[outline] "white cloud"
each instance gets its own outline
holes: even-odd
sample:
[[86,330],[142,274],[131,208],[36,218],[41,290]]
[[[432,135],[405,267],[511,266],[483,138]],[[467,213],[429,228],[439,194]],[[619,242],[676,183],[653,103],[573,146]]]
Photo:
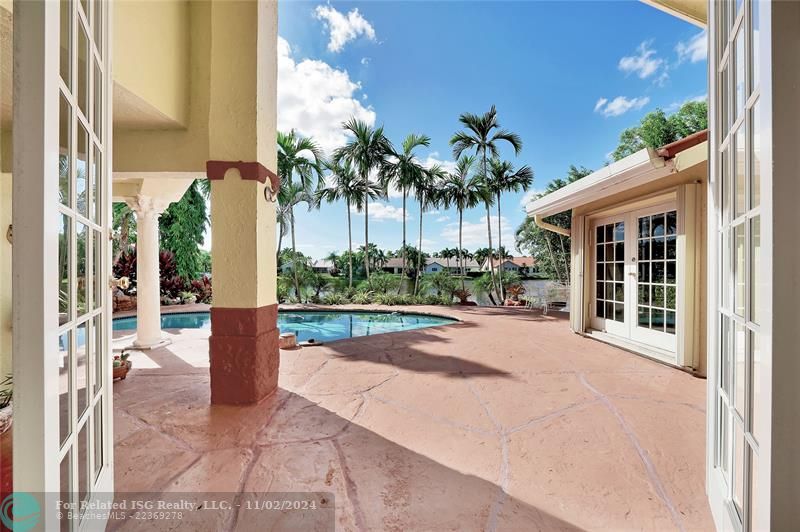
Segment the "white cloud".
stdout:
[[[631,110],[636,110],[640,109],[649,103],[650,97],[640,97],[628,98],[624,96],[619,96],[610,101],[601,98],[595,108],[595,112],[599,112],[606,117],[614,117],[619,116]],[[604,104],[600,105],[601,100],[606,100]]]
[[373,26],[363,17],[357,8],[353,9],[345,15],[329,5],[320,5],[315,8],[314,14],[315,18],[323,21],[330,34],[327,49],[332,52],[341,52],[347,43],[354,40],[360,36],[363,36],[370,40],[375,41],[376,35]]
[[[487,247],[488,243],[486,216],[482,216],[478,222],[463,221],[463,246],[468,248]],[[507,218],[504,216],[500,218],[502,234],[502,245],[508,250],[513,249],[515,245],[514,234],[513,236],[514,229]],[[440,235],[442,239],[457,246],[459,234],[457,221],[447,225],[442,231]],[[497,231],[498,220],[497,216],[491,216],[492,236],[492,244],[497,247],[498,238]]]
[[603,97],[602,97],[598,99],[594,108],[595,113],[596,112],[602,108],[607,102],[608,104],[608,99]]
[[439,223],[445,222],[449,221],[451,217],[447,215],[437,217],[435,221]]
[[[389,204],[377,202],[369,202],[369,217],[370,221],[383,221],[388,220],[402,222],[403,220],[403,214],[402,209]],[[351,208],[351,212],[363,215],[363,212],[358,212],[354,206]],[[411,218],[408,212],[406,212],[406,220],[410,220]]]
[[675,50],[678,56],[678,64],[682,63],[686,61],[693,63],[706,60],[708,51],[708,41],[706,31],[703,30],[685,42],[681,41],[676,45]]
[[293,57],[291,47],[284,38],[278,37],[278,128],[283,131],[294,129],[304,135],[313,137],[328,154],[348,139],[340,124],[352,117],[362,120],[371,125],[375,123],[376,113],[370,108],[365,106],[359,101],[357,93],[362,89],[360,83],[351,80],[347,72],[332,67],[323,61],[304,59],[298,62]]
[[534,200],[538,195],[542,194],[542,190],[535,189],[531,189],[526,192],[521,199],[520,204],[523,208],[527,206],[527,204]]
[[655,57],[656,52],[650,46],[652,41],[646,41],[641,43],[637,49],[637,55],[622,57],[619,62],[618,68],[625,73],[636,73],[640,79],[645,79],[657,72],[664,63],[662,59]]
[[362,58],[360,61],[361,65],[367,66],[370,63],[371,59],[370,57],[362,57]]

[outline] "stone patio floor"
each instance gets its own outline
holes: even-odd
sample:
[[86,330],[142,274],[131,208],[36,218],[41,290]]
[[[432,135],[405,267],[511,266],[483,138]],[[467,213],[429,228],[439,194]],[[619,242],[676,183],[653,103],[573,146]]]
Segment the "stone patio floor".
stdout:
[[[565,316],[515,309],[429,307],[425,310],[459,317],[461,324],[359,338],[281,352],[279,390],[259,404],[243,407],[209,406],[207,330],[170,331],[174,343],[146,354],[133,354],[135,368],[125,380],[114,383],[115,481],[118,492],[332,492],[336,530],[527,530],[714,530],[704,491],[705,429],[705,380],[570,332]],[[261,530],[257,520],[248,524],[235,510],[191,524],[190,530]],[[151,521],[110,527],[129,529],[173,529],[177,524]],[[269,524],[269,529],[292,529],[292,520]]]

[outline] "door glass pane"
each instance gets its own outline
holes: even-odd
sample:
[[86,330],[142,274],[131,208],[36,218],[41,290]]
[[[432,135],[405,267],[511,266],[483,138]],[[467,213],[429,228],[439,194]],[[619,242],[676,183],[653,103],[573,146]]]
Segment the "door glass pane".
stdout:
[[759,0],[751,0],[750,4],[751,10],[751,37],[750,41],[751,45],[751,86],[753,91],[758,86],[760,71],[759,66],[760,62],[758,59],[760,46],[759,45],[760,18],[759,13]]
[[745,102],[745,60],[746,58],[744,48],[744,33],[740,27],[735,39],[735,52],[734,56],[735,64],[735,91],[736,117],[741,116]]
[[751,261],[750,284],[750,292],[751,296],[750,307],[751,312],[750,317],[751,321],[759,324],[761,317],[761,310],[762,294],[764,283],[762,277],[760,227],[760,216],[756,216],[750,220],[751,228],[751,242],[750,257]]
[[70,381],[72,361],[71,331],[67,331],[59,336],[59,424],[60,442],[63,443],[71,433],[71,425],[70,421],[71,407],[71,390]]
[[759,501],[761,494],[758,487],[759,463],[758,454],[751,451],[750,456],[750,503],[749,522],[751,531],[758,531],[761,518],[760,512],[761,508]]
[[92,21],[93,19],[94,41],[99,54],[102,50],[102,39],[104,0],[93,0],[93,14]]
[[71,226],[71,222],[69,217],[65,215],[60,215],[59,238],[58,277],[59,301],[59,325],[66,323],[70,318],[71,285],[70,280],[70,265],[69,265],[71,242],[70,232]]
[[732,348],[730,318],[726,316],[721,316],[720,339],[720,387],[726,395],[730,396],[730,376],[732,372],[731,368]]
[[90,366],[88,362],[89,335],[88,326],[88,322],[84,322],[77,327],[76,334],[76,375],[77,397],[77,417],[81,417],[85,411],[89,403],[89,377]]
[[764,397],[761,378],[763,361],[759,334],[755,332],[751,332],[751,372],[752,390],[751,429],[753,436],[757,442],[761,442],[766,430],[766,420],[762,413],[765,409]]
[[83,216],[88,217],[88,199],[87,180],[89,168],[88,163],[88,152],[89,140],[88,133],[81,122],[78,120],[77,141],[76,166],[75,173],[77,210]]
[[734,323],[734,335],[733,339],[734,343],[734,405],[736,410],[743,419],[744,415],[745,395],[746,385],[746,372],[745,374],[746,364],[745,360],[746,354],[746,343],[747,339],[745,327],[738,323]]
[[[73,490],[71,489],[72,467],[72,451],[70,448],[63,458],[60,465],[60,500],[74,505],[73,494]],[[71,528],[71,524],[67,517],[67,512],[62,512],[59,519],[61,531],[69,531]]]
[[735,147],[735,157],[734,204],[734,218],[741,216],[745,212],[746,208],[745,198],[746,196],[746,188],[745,137],[745,126],[743,122],[736,132],[734,141]]
[[740,224],[734,228],[734,310],[739,316],[744,316],[745,278],[745,224]]
[[87,305],[88,301],[87,292],[87,267],[88,251],[87,246],[88,230],[87,226],[81,223],[76,223],[77,247],[76,277],[77,291],[77,306],[78,316],[85,314],[88,310]]
[[71,114],[71,106],[62,94],[60,98],[59,123],[59,191],[60,203],[67,206],[71,206],[70,188],[71,152],[71,143],[70,143],[72,127]]
[[71,10],[71,4],[69,0],[61,0],[60,7],[60,74],[62,79],[68,88],[71,88],[71,25],[72,21]]
[[101,216],[102,204],[101,191],[99,185],[101,177],[102,161],[102,155],[98,147],[95,144],[93,150],[92,165],[90,171],[90,178],[92,193],[92,205],[90,209],[92,220],[96,223],[101,223]]
[[103,278],[99,269],[103,262],[103,257],[102,234],[100,231],[93,231],[94,236],[93,241],[94,259],[92,265],[92,278],[94,281],[94,304],[95,308],[100,308],[103,303],[103,298],[107,295],[105,286],[104,288]]
[[753,105],[752,111],[751,140],[752,144],[751,149],[751,165],[752,169],[751,188],[751,209],[760,206],[761,176],[760,168],[761,158],[761,127],[760,104],[760,100]]
[[83,425],[78,434],[78,480],[79,499],[82,503],[87,500],[89,495],[91,478],[89,469],[88,452],[90,442],[89,438],[90,434],[88,419]]
[[88,117],[89,99],[89,53],[87,36],[83,24],[78,20],[78,35],[77,78],[77,96],[78,107],[85,117]]
[[744,458],[746,450],[745,447],[744,434],[741,425],[738,421],[734,421],[733,462],[733,501],[741,519],[744,499]]
[[102,122],[104,114],[102,110],[103,98],[103,91],[102,74],[99,66],[96,61],[94,64],[94,85],[93,120],[92,124],[95,135],[100,137],[102,133]]
[[102,327],[102,316],[98,315],[93,318],[93,323],[92,327],[94,346],[93,352],[95,353],[94,362],[95,375],[93,381],[93,396],[96,396],[101,390],[104,380],[105,357],[104,356],[104,344],[103,339],[104,331]]
[[96,479],[100,473],[104,464],[104,452],[103,447],[104,443],[103,436],[104,431],[103,424],[103,398],[101,397],[96,404],[94,408],[93,417],[94,428],[93,432],[94,438],[93,442],[94,458],[94,478]]

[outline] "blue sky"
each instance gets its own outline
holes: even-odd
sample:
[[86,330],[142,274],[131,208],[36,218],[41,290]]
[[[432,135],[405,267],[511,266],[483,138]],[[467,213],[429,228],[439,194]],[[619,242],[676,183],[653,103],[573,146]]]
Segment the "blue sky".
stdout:
[[[592,1],[528,2],[403,1],[329,2],[283,1],[279,9],[279,55],[278,120],[280,130],[295,129],[318,140],[327,151],[346,141],[339,124],[351,115],[385,126],[386,133],[397,146],[411,132],[428,134],[432,139],[431,148],[418,151],[422,161],[452,163],[452,155],[448,140],[459,127],[457,119],[461,112],[483,113],[495,103],[501,125],[520,134],[525,145],[518,158],[508,149],[502,155],[517,165],[529,164],[535,172],[534,190],[542,190],[550,180],[563,176],[570,163],[596,169],[604,165],[622,130],[637,123],[645,113],[659,107],[669,112],[687,100],[704,98],[707,92],[705,41],[700,29],[634,0],[609,2]],[[347,249],[345,205],[332,203],[318,211],[297,213],[298,250],[317,258]],[[393,197],[370,208],[370,241],[387,250],[401,246],[400,198]],[[425,213],[423,245],[428,252],[457,245],[456,212]],[[511,248],[513,231],[524,219],[523,194],[507,194],[502,201],[504,245]],[[465,212],[465,247],[472,249],[486,245],[484,209]],[[415,244],[420,212],[411,200],[408,219],[409,240]],[[354,246],[363,243],[363,216],[354,215]]]

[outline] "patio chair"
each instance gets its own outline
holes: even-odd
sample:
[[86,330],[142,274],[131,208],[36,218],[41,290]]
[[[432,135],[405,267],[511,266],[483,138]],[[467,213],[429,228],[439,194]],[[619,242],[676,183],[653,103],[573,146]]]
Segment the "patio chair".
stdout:
[[570,290],[568,284],[555,283],[546,290],[546,295],[544,299],[543,313],[547,314],[551,308],[561,308],[565,311],[569,311]]

